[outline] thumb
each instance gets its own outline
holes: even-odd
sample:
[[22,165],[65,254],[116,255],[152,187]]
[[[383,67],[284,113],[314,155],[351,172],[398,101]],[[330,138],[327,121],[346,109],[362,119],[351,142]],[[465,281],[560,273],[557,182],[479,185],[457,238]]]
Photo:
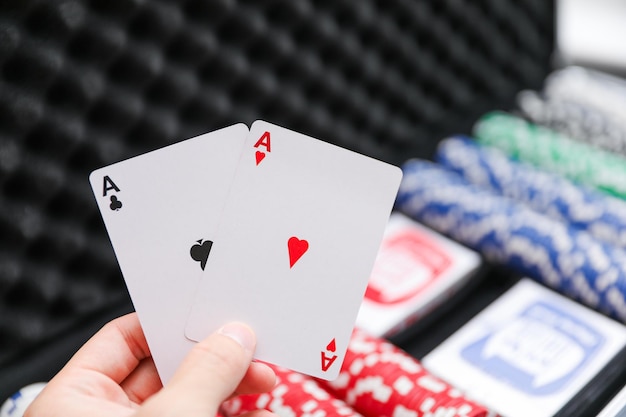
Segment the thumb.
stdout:
[[240,323],[230,323],[194,346],[170,381],[163,390],[152,398],[151,404],[145,404],[144,410],[154,408],[154,414],[147,410],[147,415],[160,415],[214,416],[222,402],[231,396],[243,378],[251,363],[256,343],[256,338],[253,332],[247,325]]

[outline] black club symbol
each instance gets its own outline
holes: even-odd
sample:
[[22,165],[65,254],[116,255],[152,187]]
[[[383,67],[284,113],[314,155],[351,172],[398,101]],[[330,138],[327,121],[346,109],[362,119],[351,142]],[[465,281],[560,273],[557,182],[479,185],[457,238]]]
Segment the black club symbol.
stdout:
[[117,197],[114,195],[110,197],[110,200],[111,202],[109,206],[111,210],[117,211],[122,208],[122,203],[119,199],[118,201]]

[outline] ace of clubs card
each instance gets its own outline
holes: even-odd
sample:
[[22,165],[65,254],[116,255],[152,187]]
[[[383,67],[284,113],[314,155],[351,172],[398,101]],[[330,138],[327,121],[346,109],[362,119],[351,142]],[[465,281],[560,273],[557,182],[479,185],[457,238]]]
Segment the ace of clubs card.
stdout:
[[237,124],[165,147],[94,171],[90,176],[90,182],[131,298],[141,324],[162,382],[167,382],[194,343],[185,337],[184,329],[193,295],[210,252],[214,236],[248,130],[245,124]]
[[235,320],[245,322],[253,328],[257,336],[256,358],[327,380],[333,380],[338,374],[386,224],[392,208],[402,175],[399,168],[263,121],[256,121],[250,129],[208,262],[202,276],[186,327],[186,336],[193,340],[200,340],[226,323]]

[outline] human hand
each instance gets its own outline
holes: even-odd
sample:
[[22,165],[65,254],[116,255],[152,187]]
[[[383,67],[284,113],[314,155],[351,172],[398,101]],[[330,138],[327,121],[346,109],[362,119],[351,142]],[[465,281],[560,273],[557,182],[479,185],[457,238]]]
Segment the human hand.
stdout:
[[[75,417],[159,416],[214,417],[222,402],[234,395],[270,391],[275,383],[275,374],[267,365],[251,361],[257,339],[247,326],[237,323],[229,324],[195,345],[168,384],[162,387],[145,338],[136,314],[132,313],[114,320],[106,325],[83,346],[66,365],[48,384],[26,411],[25,417]],[[268,411],[260,410],[246,415],[257,417],[275,416]]]

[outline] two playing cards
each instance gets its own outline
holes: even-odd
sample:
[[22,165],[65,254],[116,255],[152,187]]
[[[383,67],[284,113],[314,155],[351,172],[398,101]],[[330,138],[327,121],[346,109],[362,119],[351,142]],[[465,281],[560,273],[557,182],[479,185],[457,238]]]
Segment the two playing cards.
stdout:
[[255,121],[249,130],[245,124],[234,125],[96,170],[90,175],[90,182],[132,300],[163,383],[168,381],[193,344],[232,320],[244,322],[253,328],[257,337],[256,359],[331,381],[338,374],[402,175],[399,168],[264,121]]

